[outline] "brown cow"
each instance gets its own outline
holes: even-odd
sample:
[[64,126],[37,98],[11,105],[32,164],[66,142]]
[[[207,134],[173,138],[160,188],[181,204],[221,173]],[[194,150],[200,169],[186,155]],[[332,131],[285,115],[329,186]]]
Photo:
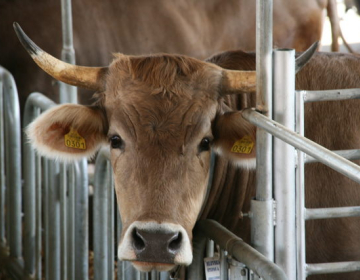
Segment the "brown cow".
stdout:
[[[232,49],[255,50],[255,1],[243,0],[229,0],[225,2],[221,0],[203,1],[191,0],[173,1],[161,0],[95,1],[73,0],[74,45],[77,55],[77,64],[82,65],[107,65],[111,58],[111,53],[115,51],[133,55],[163,52],[184,54],[203,59],[217,52]],[[0,1],[0,64],[12,73],[17,83],[22,108],[28,95],[35,90],[41,92],[58,102],[57,84],[34,65],[22,50],[10,26],[15,21],[22,23],[33,39],[52,54],[61,54],[61,28],[60,1],[27,1],[13,0],[11,1]],[[274,0],[274,46],[294,49],[304,51],[315,41],[320,41],[322,32],[324,10],[333,6],[335,0]],[[83,103],[90,99],[91,94],[84,96],[83,91],[80,99]],[[96,45],[89,41],[96,37]],[[46,24],[46,28],[40,27]]]
[[[48,73],[63,81],[98,91],[99,100],[96,106],[90,107],[79,105],[61,105],[45,113],[30,125],[28,132],[31,140],[39,152],[49,156],[67,160],[93,155],[100,145],[109,145],[111,149],[111,160],[114,172],[117,197],[124,227],[118,254],[121,259],[131,260],[138,269],[147,271],[151,269],[170,270],[177,264],[189,264],[192,258],[191,247],[191,231],[201,207],[208,178],[210,150],[214,149],[222,156],[217,158],[212,189],[203,216],[216,219],[235,232],[248,240],[249,234],[248,222],[239,219],[240,211],[248,212],[250,200],[254,193],[254,172],[247,169],[253,167],[255,150],[251,149],[248,154],[233,154],[229,151],[236,140],[246,138],[253,143],[255,129],[241,117],[241,98],[233,93],[252,92],[255,82],[253,72],[229,71],[223,68],[239,70],[255,70],[255,56],[241,51],[223,53],[213,57],[206,63],[189,57],[172,55],[134,56],[118,55],[110,66],[105,68],[84,68],[67,65],[57,60],[30,43],[27,47],[34,60]],[[331,149],[355,148],[360,146],[358,128],[359,101],[315,103],[306,105],[306,136]],[[307,262],[353,260],[359,257],[360,228],[348,219],[338,219],[334,221],[307,222],[308,245]],[[360,76],[357,72],[360,59],[354,55],[318,53],[297,76],[297,88],[310,90],[360,87]],[[307,207],[318,207],[358,205],[360,201],[360,189],[349,180],[319,164],[310,164],[306,171],[307,190],[306,197]],[[346,275],[345,279],[359,279],[359,274]],[[83,149],[70,148],[82,144],[86,145]],[[233,162],[248,168],[238,169]],[[335,276],[324,279],[340,279]],[[64,140],[69,137],[73,144]]]

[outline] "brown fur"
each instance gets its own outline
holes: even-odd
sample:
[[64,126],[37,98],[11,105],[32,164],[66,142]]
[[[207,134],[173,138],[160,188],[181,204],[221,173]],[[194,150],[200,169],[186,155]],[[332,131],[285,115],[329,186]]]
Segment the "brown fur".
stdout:
[[[184,54],[199,58],[205,58],[217,52],[232,49],[255,50],[255,1],[243,0],[228,0],[225,5],[222,0],[185,0],[175,1],[159,0],[95,1],[75,0],[72,5],[74,34],[74,45],[77,65],[94,66],[108,65],[113,51],[136,55],[162,52]],[[47,1],[12,0],[0,2],[0,38],[6,38],[6,43],[0,44],[0,65],[8,69],[14,76],[19,90],[21,106],[23,109],[27,95],[34,91],[41,92],[57,102],[58,98],[58,84],[40,70],[26,54],[17,39],[12,27],[13,22],[17,21],[41,48],[59,58],[61,51],[61,11],[60,2],[55,0]],[[304,51],[315,41],[321,40],[322,20],[324,10],[332,0],[274,0],[274,46]],[[80,103],[91,104],[91,92],[80,91]]]

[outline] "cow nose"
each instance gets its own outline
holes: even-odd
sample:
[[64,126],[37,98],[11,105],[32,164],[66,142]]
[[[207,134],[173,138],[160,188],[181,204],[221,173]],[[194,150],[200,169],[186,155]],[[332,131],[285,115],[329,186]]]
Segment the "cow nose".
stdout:
[[133,234],[132,232],[133,246],[136,255],[137,261],[148,262],[165,263],[169,263],[173,264],[176,254],[180,251],[182,240],[182,232],[171,232],[151,231],[144,229],[133,228]]

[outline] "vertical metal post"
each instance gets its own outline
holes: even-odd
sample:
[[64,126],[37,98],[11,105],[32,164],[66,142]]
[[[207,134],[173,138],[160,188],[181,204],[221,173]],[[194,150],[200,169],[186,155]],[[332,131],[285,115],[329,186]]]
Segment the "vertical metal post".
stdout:
[[[118,209],[116,209],[116,214],[117,220],[116,224],[117,240],[117,245],[119,244],[121,237],[122,228],[122,224],[120,214]],[[125,273],[124,267],[125,265],[123,261],[120,261],[117,257],[117,279],[125,280],[124,271]]]
[[108,249],[108,279],[113,279],[114,277],[114,255],[115,257],[114,250],[114,240],[115,242],[114,233],[115,230],[114,225],[114,213],[115,215],[114,208],[114,182],[112,174],[112,168],[110,163],[108,159],[107,164],[108,168],[109,168],[107,173],[109,178],[109,185],[107,190],[108,192],[108,200],[109,202],[107,206],[108,208],[107,214],[108,216],[107,220],[108,220],[107,230],[108,236],[108,245],[107,243]]
[[107,213],[109,201],[108,194],[109,193],[108,188],[109,183],[108,177],[109,163],[106,154],[105,150],[100,150],[97,157],[95,165],[94,190],[94,205],[93,209],[94,213],[94,279],[107,279],[108,275],[108,239],[107,226],[109,222]]
[[0,244],[5,244],[5,189],[5,158],[4,147],[5,143],[4,132],[4,116],[3,111],[4,113],[3,100],[3,83],[1,78],[0,80]]
[[49,167],[48,169],[49,164],[49,160],[44,158],[43,159],[43,169],[44,179],[43,177],[44,182],[43,197],[44,197],[43,201],[44,217],[44,229],[45,249],[45,279],[49,279],[49,231],[48,233],[49,225],[49,205],[48,201],[49,183]]
[[67,250],[68,256],[67,263],[68,261],[67,268],[68,266],[67,275],[68,279],[75,279],[75,249],[76,244],[75,239],[75,224],[76,226],[75,217],[75,196],[76,191],[75,176],[75,169],[74,165],[68,165],[67,179],[68,189],[68,206],[67,217],[68,231]]
[[[41,209],[44,209],[45,228],[49,228],[48,195],[49,180],[48,167],[48,161],[44,159],[44,170],[43,174],[40,171],[40,157],[36,156],[28,141],[23,141],[24,161],[23,160],[24,179],[24,251],[25,271],[30,275],[36,274],[36,279],[41,279],[41,219],[42,221]],[[32,93],[25,105],[23,126],[27,127],[30,122],[40,113],[40,108],[44,110],[55,105],[52,101],[38,93]],[[46,244],[45,248],[46,264],[46,268],[50,265],[48,257],[49,255],[49,250],[47,246],[49,243],[49,234],[45,229],[45,239]],[[41,204],[41,179],[45,182],[44,187],[44,208]],[[45,278],[49,278],[48,273]],[[45,178],[41,178],[42,174]],[[50,269],[46,269],[47,273]]]
[[85,159],[75,163],[76,184],[74,185],[75,189],[75,220],[76,222],[74,226],[75,232],[75,240],[76,248],[74,253],[75,261],[75,279],[88,279],[88,239],[89,241],[88,234],[88,204],[89,206],[88,197],[88,187],[87,164],[87,160]]
[[[35,153],[28,141],[24,141],[23,144],[24,159],[23,163],[24,175],[24,214],[25,212],[24,221],[24,251],[25,269],[31,276],[34,272],[35,268],[35,227],[36,223],[35,212],[35,164]],[[28,124],[30,120],[34,119],[36,115],[36,110],[29,100],[25,103],[24,120],[24,127]],[[26,139],[26,136],[23,137]]]
[[220,252],[220,279],[228,279],[228,268],[227,257],[227,253],[226,251],[221,249]]
[[[63,41],[63,45],[61,57],[62,60],[68,63],[75,64],[75,53],[73,45],[72,17],[71,0],[61,0],[62,27]],[[77,88],[73,86],[68,85],[61,82],[60,85],[60,93],[59,97],[60,99],[60,103],[77,103]]]
[[[273,162],[274,178],[274,195],[276,202],[275,252],[275,261],[284,271],[289,279],[296,279],[296,239],[295,216],[295,148],[278,139],[274,138],[274,158]],[[294,131],[295,129],[295,50],[290,50],[280,49],[274,51],[274,106],[273,117],[275,121]]]
[[3,99],[6,110],[4,110],[5,132],[5,142],[7,146],[5,153],[9,163],[6,165],[7,207],[7,215],[9,227],[7,229],[9,234],[7,236],[10,248],[10,256],[18,260],[22,256],[21,235],[22,231],[21,222],[21,209],[22,205],[21,196],[21,146],[20,111],[16,85],[14,79],[10,73],[3,68],[0,68],[0,76],[2,76],[4,93],[4,99]]
[[[35,256],[36,260],[35,261],[36,280],[41,280],[42,278],[42,182],[41,161],[41,157],[38,155],[36,155],[36,208],[35,212],[36,218],[36,238],[35,245],[36,243]],[[37,109],[36,115],[40,114],[40,109]]]
[[[304,157],[304,153],[298,150],[298,159],[296,173],[296,209],[297,217],[296,221],[297,231],[297,243],[297,280],[306,280],[306,251],[305,228],[305,194]],[[304,136],[304,93],[300,91],[296,95],[296,131],[299,135]]]
[[207,241],[206,250],[206,257],[213,257],[214,255],[214,251],[215,245],[213,240],[208,239]]
[[49,279],[56,280],[60,280],[60,261],[61,257],[60,250],[60,209],[59,176],[59,170],[60,172],[59,164],[53,161],[49,161],[49,167],[48,202],[48,213],[49,211],[48,219],[48,242],[49,248],[48,252],[49,264]]
[[[272,137],[263,130],[258,128],[256,145],[257,153],[257,163],[256,176],[257,180],[256,187],[256,199],[251,206],[251,210],[253,214],[252,225],[252,242],[254,247],[269,259],[273,261],[274,255],[274,249],[273,240],[274,236],[273,229],[273,214],[272,171]],[[256,0],[256,59],[257,81],[257,109],[265,112],[268,116],[272,117],[272,85],[272,30],[273,0]],[[254,202],[257,206],[253,207]]]
[[60,239],[61,253],[61,279],[66,280],[67,278],[67,264],[68,266],[67,259],[67,242],[68,238],[67,217],[67,211],[68,207],[67,198],[67,192],[66,169],[66,164],[61,162],[60,167],[60,175],[59,173],[60,179],[59,189],[60,195],[60,233],[61,241]]

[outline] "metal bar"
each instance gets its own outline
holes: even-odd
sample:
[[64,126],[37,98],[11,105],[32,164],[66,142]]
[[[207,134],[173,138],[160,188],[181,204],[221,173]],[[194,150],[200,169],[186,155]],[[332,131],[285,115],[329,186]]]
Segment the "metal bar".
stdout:
[[49,173],[48,198],[48,229],[48,244],[49,248],[48,252],[49,270],[49,279],[56,280],[60,280],[60,257],[61,259],[60,250],[60,208],[59,185],[59,164],[53,161],[49,161]]
[[49,256],[49,230],[48,232],[49,225],[49,210],[48,212],[49,204],[48,194],[49,192],[49,171],[48,173],[49,167],[49,160],[47,159],[43,159],[44,165],[43,163],[44,183],[43,195],[44,197],[43,203],[44,215],[44,229],[45,249],[45,257],[44,255],[45,261],[45,278],[49,280]]
[[[273,0],[256,0],[256,53],[257,85],[257,101],[256,108],[266,112],[271,118],[272,114],[272,33]],[[273,193],[272,188],[272,136],[261,129],[257,129],[256,154],[257,163],[256,174],[256,200],[261,201],[271,201]],[[271,222],[264,225],[258,222],[255,222],[260,228],[251,232],[257,231],[256,238],[253,234],[251,239],[253,246],[270,259],[273,260],[274,256],[274,247],[273,240],[274,236],[273,229],[273,223]],[[267,216],[268,221],[273,219],[273,212],[262,214]],[[259,218],[254,214],[253,219],[254,221]],[[252,228],[254,227],[252,222]]]
[[[117,240],[116,244],[119,244],[121,237],[122,228],[122,224],[120,214],[118,209],[116,209],[116,240]],[[124,262],[120,261],[118,257],[117,259],[117,279],[120,280],[125,280],[124,271]]]
[[220,279],[228,279],[228,272],[227,255],[228,255],[226,251],[224,250],[220,250]]
[[[360,149],[353,149],[349,150],[339,150],[331,151],[338,155],[346,159],[351,160],[359,160],[360,158]],[[305,154],[304,159],[305,157],[305,163],[311,163],[318,162],[316,159],[310,156]]]
[[310,91],[297,91],[299,92],[303,92],[304,100],[305,103],[309,102],[324,101],[340,100],[359,99],[360,97],[360,89],[356,88],[358,89],[350,89],[332,90]]
[[112,174],[112,168],[109,160],[107,160],[107,174],[109,182],[109,185],[107,186],[108,196],[108,202],[109,200],[107,213],[108,217],[107,219],[108,223],[107,225],[108,241],[108,279],[113,279],[114,277],[114,240],[115,242],[114,233],[115,230],[114,225],[114,202],[115,204],[114,195],[114,182]]
[[4,147],[5,143],[4,130],[4,116],[3,111],[4,113],[3,96],[3,85],[2,78],[0,75],[0,244],[5,244],[6,239],[5,238],[5,152]]
[[[305,194],[304,157],[305,154],[298,149],[296,176],[296,209],[297,241],[297,272],[298,280],[306,280],[306,256],[305,223]],[[296,131],[299,135],[304,136],[304,104],[303,93],[299,92],[301,93],[296,94]]]
[[236,260],[243,263],[261,277],[266,280],[276,279],[278,280],[287,279],[285,274],[277,265],[273,263],[268,259],[238,237],[229,231],[218,223],[212,220],[204,220],[197,222],[195,230],[200,232],[207,237],[211,239],[216,243],[223,249],[227,251],[230,255],[236,258]]
[[68,279],[75,279],[75,269],[76,271],[75,262],[75,248],[76,244],[75,239],[75,198],[76,189],[75,174],[75,165],[68,165],[68,192],[68,209],[67,213],[68,215],[67,219],[68,223],[68,240],[67,244],[68,260]]
[[[25,211],[24,220],[24,254],[25,270],[29,275],[33,275],[35,272],[35,264],[37,268],[41,267],[41,242],[40,237],[35,238],[36,234],[36,226],[41,226],[41,215],[39,212],[41,208],[41,200],[37,202],[37,207],[36,204],[36,197],[42,197],[39,194],[41,186],[38,185],[36,190],[35,152],[28,141],[24,141],[23,146],[24,158],[23,162],[24,178],[24,213]],[[39,93],[32,93],[27,100],[25,106],[23,124],[25,128],[39,113],[39,109],[44,110],[54,106],[56,104],[46,97]],[[47,217],[48,213],[46,207],[45,212],[45,224],[47,224]],[[37,272],[37,277],[41,274],[41,270]],[[41,229],[37,229],[38,234]],[[47,193],[47,188],[44,189]]]
[[89,251],[88,244],[89,240],[88,235],[88,213],[89,211],[88,190],[87,161],[88,160],[84,159],[80,161],[75,163],[75,191],[75,221],[74,230],[76,249],[74,253],[75,263],[75,279],[88,279],[88,273],[89,269],[88,262]]
[[[71,64],[75,64],[75,51],[73,45],[73,38],[72,17],[71,0],[61,0],[62,29],[63,46],[62,48],[61,59],[66,62]],[[60,103],[77,103],[77,87],[71,86],[64,83],[60,82],[60,93],[59,95]]]
[[350,217],[355,217],[360,216],[360,206],[354,206],[352,207],[340,207],[324,208],[306,209],[305,212],[305,219],[307,220],[320,219],[335,218]]
[[13,76],[8,71],[1,67],[0,68],[0,75],[3,82],[3,105],[6,109],[4,112],[5,141],[6,145],[5,153],[8,164],[5,166],[6,170],[7,202],[7,215],[9,227],[7,229],[8,233],[7,238],[8,244],[10,248],[10,256],[14,258],[22,258],[22,241],[21,237],[22,233],[21,216],[21,209],[22,205],[21,196],[21,138],[20,117],[20,113],[18,97],[16,85]]
[[[276,138],[273,141],[274,147],[273,169],[274,183],[274,196],[276,203],[275,251],[275,261],[285,272],[289,279],[296,279],[296,238],[295,215],[295,148]],[[295,50],[283,49],[274,50],[274,84],[273,119],[282,124],[290,130],[295,131]]]
[[349,262],[343,262],[327,263],[307,264],[307,269],[306,267],[307,275],[323,274],[350,272],[356,271],[360,271],[360,262],[358,261],[353,261]]
[[160,279],[158,280],[169,280],[170,279],[169,274],[168,272],[160,272]]
[[206,244],[206,257],[213,257],[214,255],[214,250],[215,246],[214,241],[209,239]]
[[287,129],[283,126],[271,120],[257,112],[251,109],[247,109],[243,111],[243,117],[250,122],[265,129],[270,133],[284,141],[292,145],[298,149],[312,156],[317,159],[324,164],[355,181],[355,182],[360,183],[360,167],[357,165],[339,156],[325,148],[304,137],[300,136],[294,132]]
[[[36,259],[35,263],[36,277],[37,280],[41,280],[42,278],[42,186],[41,157],[38,155],[35,156],[36,172],[36,208],[35,212],[36,218],[36,230],[35,255]],[[38,108],[36,114],[36,115],[40,114],[40,110]]]
[[60,248],[61,256],[61,279],[66,280],[67,278],[67,256],[68,258],[67,251],[68,230],[67,225],[67,187],[66,170],[67,168],[65,163],[60,163],[60,183],[59,187],[60,195],[60,238],[61,238],[60,242],[61,250]]
[[94,215],[94,279],[107,279],[108,275],[108,235],[107,233],[108,217],[107,213],[109,200],[108,197],[108,187],[109,183],[108,176],[108,151],[101,149],[98,154],[95,165],[94,190],[94,208],[93,206]]

